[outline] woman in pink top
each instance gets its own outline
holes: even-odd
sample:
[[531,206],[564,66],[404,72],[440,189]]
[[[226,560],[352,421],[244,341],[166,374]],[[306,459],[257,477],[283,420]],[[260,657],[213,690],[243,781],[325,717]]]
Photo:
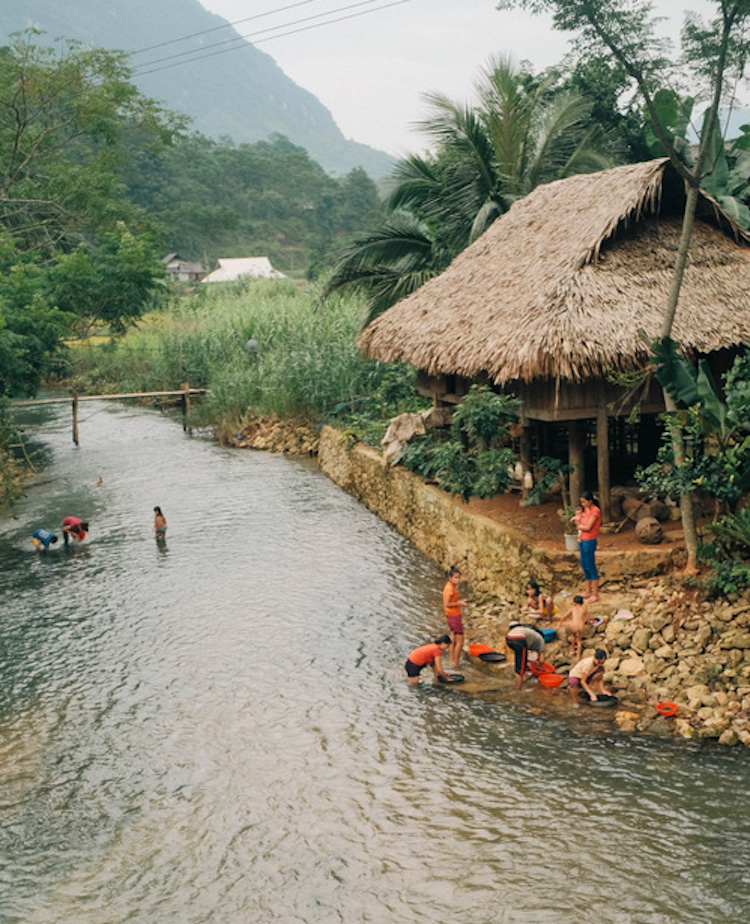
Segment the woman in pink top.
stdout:
[[580,501],[583,508],[583,512],[578,523],[580,531],[579,548],[581,565],[585,581],[586,587],[583,597],[591,603],[595,602],[599,599],[598,592],[599,575],[596,567],[595,556],[598,534],[602,519],[600,508],[595,504],[592,493],[586,490],[581,496]]
[[89,527],[89,523],[73,516],[66,516],[62,522],[64,543],[67,545],[69,541],[69,536],[80,542],[84,540]]

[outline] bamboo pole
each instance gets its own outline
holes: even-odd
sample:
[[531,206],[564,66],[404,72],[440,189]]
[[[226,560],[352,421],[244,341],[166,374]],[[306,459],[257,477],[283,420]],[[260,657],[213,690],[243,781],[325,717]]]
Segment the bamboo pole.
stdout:
[[79,446],[78,410],[78,406],[79,398],[77,393],[73,391],[72,410],[72,434],[74,445]]
[[188,381],[182,384],[183,390],[183,397],[182,401],[183,413],[183,430],[191,434],[193,429],[188,426],[188,419],[190,411],[190,387]]

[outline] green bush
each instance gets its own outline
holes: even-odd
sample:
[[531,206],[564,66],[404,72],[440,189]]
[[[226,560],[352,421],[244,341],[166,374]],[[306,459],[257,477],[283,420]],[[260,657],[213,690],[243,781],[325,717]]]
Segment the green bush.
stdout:
[[[162,313],[149,316],[148,325],[106,344],[72,350],[71,384],[80,391],[103,392],[179,389],[184,381],[210,391],[194,408],[193,423],[233,433],[248,414],[276,414],[282,417],[300,417],[317,423],[336,409],[353,409],[371,420],[387,422],[394,393],[413,395],[414,372],[365,359],[355,344],[362,304],[353,298],[334,298],[321,305],[312,293],[303,293],[290,280],[248,280],[226,286],[203,286]],[[257,352],[249,354],[246,344],[252,339],[258,342]]]
[[491,497],[505,492],[512,477],[512,470],[517,458],[509,446],[508,425],[516,419],[519,402],[514,398],[496,393],[487,387],[475,385],[454,413],[449,431],[431,430],[407,444],[398,459],[404,466],[422,477],[435,482],[444,490],[467,501],[471,497]]

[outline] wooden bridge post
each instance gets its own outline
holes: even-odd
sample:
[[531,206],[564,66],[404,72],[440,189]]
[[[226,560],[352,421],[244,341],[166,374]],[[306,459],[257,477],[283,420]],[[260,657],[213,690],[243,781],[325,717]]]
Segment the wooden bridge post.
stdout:
[[79,445],[78,412],[78,405],[79,401],[77,392],[73,391],[72,410],[72,436],[74,444],[77,446]]
[[191,434],[193,429],[188,426],[188,416],[190,412],[190,387],[189,382],[184,382],[181,386],[183,390],[182,402],[183,416],[183,430]]

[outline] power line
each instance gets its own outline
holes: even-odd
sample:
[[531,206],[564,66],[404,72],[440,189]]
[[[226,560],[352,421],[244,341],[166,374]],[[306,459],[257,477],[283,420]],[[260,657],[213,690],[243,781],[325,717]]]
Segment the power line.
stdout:
[[[230,45],[239,45],[251,37],[263,35],[268,32],[274,32],[280,29],[308,22],[326,17],[333,13],[337,13],[364,6],[368,6],[381,0],[359,0],[357,2],[316,14],[273,26],[245,35],[240,35],[198,48],[194,48],[156,59],[136,66],[136,74],[141,68],[146,68],[172,60],[191,56],[208,51],[212,48]],[[233,48],[226,48],[227,52]]]
[[[374,9],[362,10],[322,22],[309,25],[279,33],[251,43],[246,40],[269,30],[263,30],[259,32],[237,37],[242,40],[242,44],[236,44],[229,48],[225,48],[206,54],[196,54],[181,61],[177,61],[171,64],[166,64],[162,67],[153,67],[151,66],[183,55],[170,56],[143,64],[140,68],[152,68],[148,70],[135,69],[134,76],[143,76],[176,67],[186,63],[190,63],[243,48],[251,48],[268,41],[308,31],[383,10],[410,2],[412,0],[393,0],[393,2],[387,3]],[[276,27],[280,29],[308,19],[318,17],[308,17],[308,18],[280,25]],[[350,6],[339,8],[339,10],[352,9]],[[357,6],[362,5],[358,3],[351,6]],[[366,2],[373,2],[373,0],[366,0]]]
[[130,52],[131,55],[135,55],[140,54],[163,47],[171,45],[204,35],[236,26],[249,21],[269,16],[315,2],[320,2],[320,0],[301,0],[291,4],[231,22],[227,22],[222,25],[199,31],[170,40],[149,46]]

